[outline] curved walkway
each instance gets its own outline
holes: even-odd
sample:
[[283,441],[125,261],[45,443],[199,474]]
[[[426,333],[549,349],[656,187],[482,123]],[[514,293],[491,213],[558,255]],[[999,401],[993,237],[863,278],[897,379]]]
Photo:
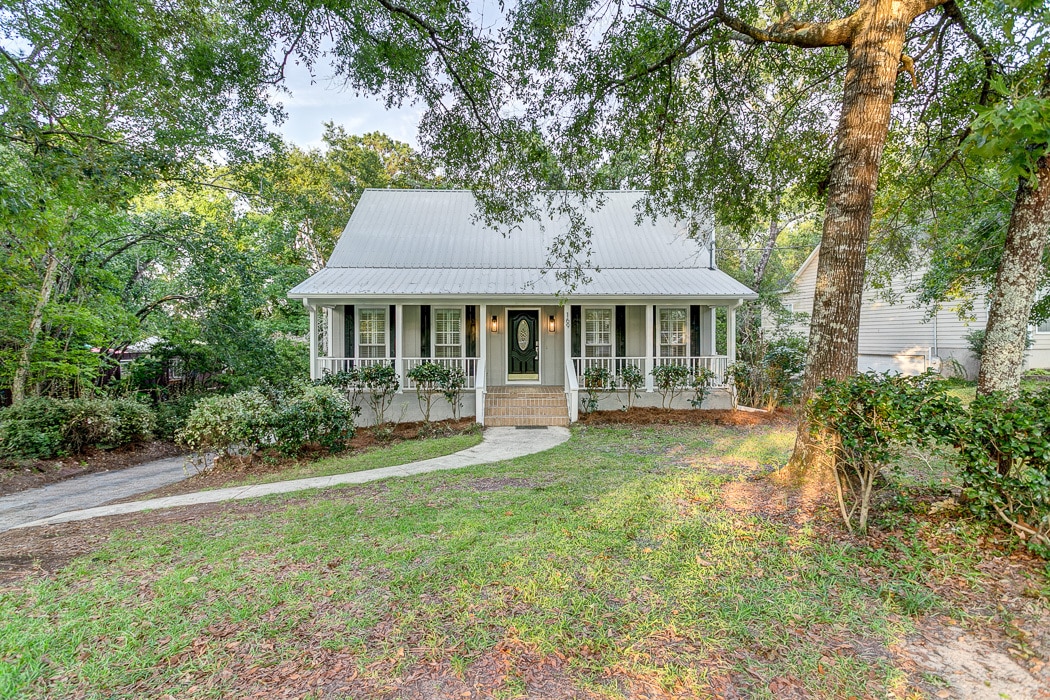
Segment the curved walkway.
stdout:
[[[204,491],[180,495],[71,511],[13,526],[15,528],[31,527],[157,509],[243,499],[351,484],[358,484],[398,476],[405,476],[498,462],[548,450],[568,440],[570,433],[568,429],[559,427],[529,428],[498,427],[485,429],[481,444],[450,455],[401,465],[343,474]],[[111,496],[112,501],[120,496]]]

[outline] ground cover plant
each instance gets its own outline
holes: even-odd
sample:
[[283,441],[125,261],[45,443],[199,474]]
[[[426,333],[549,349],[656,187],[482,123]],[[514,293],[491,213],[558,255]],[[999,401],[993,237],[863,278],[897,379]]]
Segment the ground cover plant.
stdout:
[[831,507],[811,507],[767,477],[784,463],[795,439],[791,422],[767,420],[766,424],[654,426],[584,425],[560,448],[507,463],[296,496],[125,517],[113,523],[81,523],[56,531],[22,531],[0,542],[0,558],[61,546],[85,553],[55,572],[8,579],[0,592],[0,696],[210,697],[522,697],[869,697],[934,695],[944,682],[905,654],[909,634],[916,630],[1005,630],[1019,651],[1005,660],[1035,674],[1047,650],[1047,578],[1035,559],[957,509],[934,505],[946,495],[929,483],[874,519],[866,541],[847,536]]

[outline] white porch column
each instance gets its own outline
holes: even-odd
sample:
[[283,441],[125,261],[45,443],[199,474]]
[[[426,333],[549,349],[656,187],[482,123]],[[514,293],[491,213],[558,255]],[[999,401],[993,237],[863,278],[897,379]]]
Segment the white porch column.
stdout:
[[[487,375],[487,341],[489,330],[488,325],[487,304],[480,304],[478,314],[478,353],[479,359],[478,366],[483,370],[483,374]],[[475,385],[483,388],[487,386],[487,376],[478,376],[475,380]]]
[[[345,306],[335,306],[330,310],[329,337],[329,356],[336,358],[346,358],[345,337]],[[340,369],[345,369],[343,363],[337,363]]]
[[705,356],[712,356],[717,354],[716,349],[716,307],[712,305],[701,306],[701,343],[698,354]]
[[726,342],[727,358],[727,362],[731,364],[736,361],[736,305],[732,305],[727,308],[727,337]]
[[651,304],[645,304],[646,329],[645,346],[645,382],[646,392],[651,393],[654,389],[654,383],[652,373],[654,366],[655,349],[654,346],[654,306]]
[[317,308],[312,305],[308,305],[309,319],[309,346],[310,368],[310,376],[311,380],[315,380],[319,379],[318,364],[318,333]]
[[398,393],[403,393],[406,382],[404,374],[404,333],[403,329],[404,325],[403,308],[403,304],[395,304],[395,354],[394,367],[399,379],[399,388]]
[[[571,307],[568,303],[562,304],[562,325],[565,365],[566,369],[564,371],[568,371],[567,367],[572,367],[575,372],[575,365],[572,358],[571,327]],[[568,377],[565,380],[567,386]]]

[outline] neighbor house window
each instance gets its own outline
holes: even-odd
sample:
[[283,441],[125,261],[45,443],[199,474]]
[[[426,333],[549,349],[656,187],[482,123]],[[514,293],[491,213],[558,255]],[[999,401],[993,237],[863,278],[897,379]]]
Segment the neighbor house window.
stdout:
[[462,330],[463,324],[462,309],[439,309],[434,309],[434,354],[436,358],[456,358],[462,356]]
[[1038,325],[1036,329],[1038,333],[1045,333],[1050,334],[1050,319],[1047,319]]
[[686,308],[662,308],[659,313],[659,329],[660,357],[687,357],[688,327],[688,314]]
[[612,309],[586,309],[584,322],[585,338],[585,354],[589,357],[612,357]]
[[387,330],[386,309],[379,308],[359,309],[358,314],[358,331],[359,357],[364,358],[385,358],[387,354]]

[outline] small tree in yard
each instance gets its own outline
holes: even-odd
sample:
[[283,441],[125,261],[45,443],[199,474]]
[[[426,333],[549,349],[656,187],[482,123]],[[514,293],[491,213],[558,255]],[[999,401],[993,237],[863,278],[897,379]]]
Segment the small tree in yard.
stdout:
[[914,377],[867,372],[839,380],[827,380],[818,389],[809,406],[808,419],[815,435],[821,435],[830,442],[821,446],[831,456],[837,497],[841,515],[850,532],[866,533],[871,509],[871,498],[881,471],[890,465],[905,445],[922,446],[932,445],[956,419],[961,409],[959,400],[946,394],[946,387],[930,373]]
[[463,391],[466,386],[466,376],[463,370],[458,367],[451,367],[446,369],[441,385],[442,394],[450,406],[454,420],[458,420],[460,416],[461,402],[461,396]]
[[443,391],[443,386],[447,380],[448,370],[444,367],[434,362],[426,361],[408,370],[407,376],[416,384],[417,398],[425,423],[429,425],[431,421],[432,404]]
[[716,378],[715,372],[709,368],[705,367],[699,367],[691,377],[690,386],[695,394],[690,400],[690,405],[697,409],[701,408]]
[[386,412],[389,408],[399,388],[399,382],[400,378],[392,366],[377,364],[361,368],[358,373],[361,386],[368,394],[368,403],[375,416],[376,425],[382,425],[386,423]]
[[668,408],[673,405],[675,398],[681,395],[686,387],[691,375],[689,368],[683,365],[673,364],[665,364],[654,367],[651,372],[654,378],[654,384],[662,395],[662,408]]
[[597,410],[601,396],[613,390],[612,377],[610,372],[605,366],[595,365],[584,370],[584,389],[587,396],[584,403],[584,411],[592,412]]
[[626,393],[626,400],[624,403],[625,410],[633,409],[634,401],[639,396],[638,391],[645,382],[645,377],[643,372],[636,366],[632,364],[625,364],[619,371],[617,376]]

